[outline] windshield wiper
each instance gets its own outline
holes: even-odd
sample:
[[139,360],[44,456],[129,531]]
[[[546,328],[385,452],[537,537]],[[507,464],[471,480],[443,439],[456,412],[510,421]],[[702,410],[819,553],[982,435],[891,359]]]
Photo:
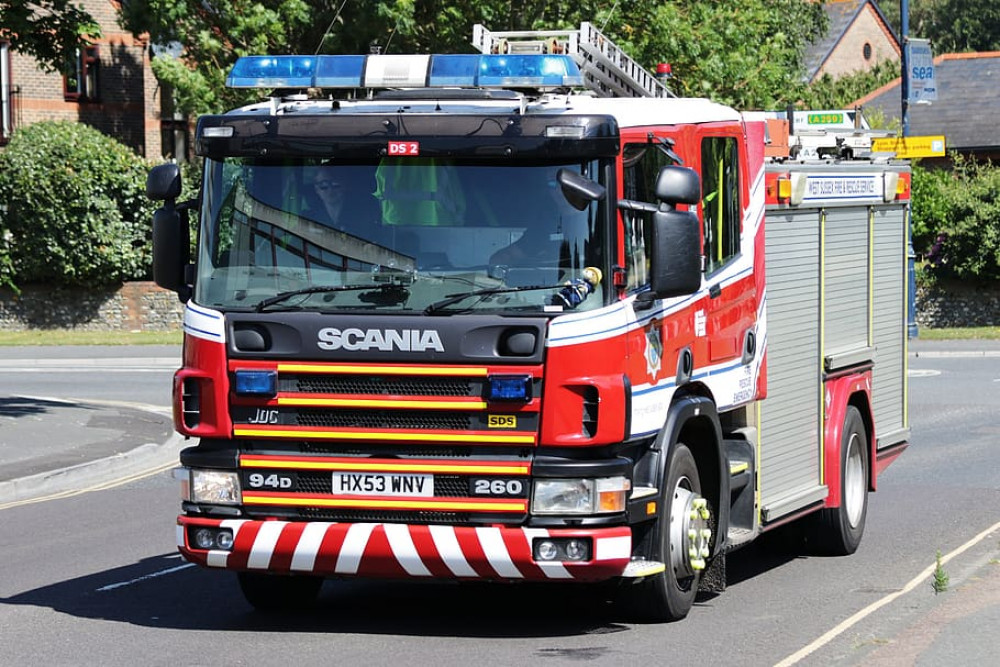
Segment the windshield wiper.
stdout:
[[256,304],[253,308],[258,312],[262,312],[270,306],[280,303],[296,296],[323,293],[332,293],[346,291],[356,291],[382,288],[385,285],[376,283],[368,283],[364,284],[329,286],[314,286],[283,292],[271,297],[264,299]]
[[565,283],[551,285],[540,285],[496,288],[489,288],[454,294],[450,295],[443,299],[435,302],[429,305],[424,309],[424,313],[429,315],[437,313],[443,309],[469,298],[480,297],[486,297],[497,294],[539,290],[549,290],[560,289],[564,287]]

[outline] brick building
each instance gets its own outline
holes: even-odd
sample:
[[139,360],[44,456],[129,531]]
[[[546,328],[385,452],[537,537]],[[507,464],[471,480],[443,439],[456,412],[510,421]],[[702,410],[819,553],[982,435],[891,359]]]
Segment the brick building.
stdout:
[[827,33],[823,38],[809,46],[805,54],[808,81],[813,82],[827,74],[834,78],[869,69],[884,60],[900,61],[901,55],[900,42],[885,16],[873,0],[827,0],[822,7],[829,20]]
[[93,44],[80,49],[76,61],[65,65],[65,73],[45,72],[33,58],[12,51],[5,42],[0,42],[0,146],[6,143],[15,129],[43,120],[65,120],[83,122],[122,142],[148,158],[183,155],[185,148],[186,123],[174,121],[169,105],[170,100],[156,80],[150,67],[151,47],[145,39],[135,37],[121,28],[117,21],[118,2],[114,0],[80,0],[79,4],[101,25],[102,37]]

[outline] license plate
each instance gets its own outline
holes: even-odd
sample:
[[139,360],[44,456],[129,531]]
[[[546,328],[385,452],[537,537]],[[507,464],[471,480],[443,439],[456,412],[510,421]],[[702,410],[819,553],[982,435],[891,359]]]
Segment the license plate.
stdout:
[[332,478],[332,493],[339,495],[406,496],[429,497],[434,495],[434,485],[433,474],[402,474],[334,472]]

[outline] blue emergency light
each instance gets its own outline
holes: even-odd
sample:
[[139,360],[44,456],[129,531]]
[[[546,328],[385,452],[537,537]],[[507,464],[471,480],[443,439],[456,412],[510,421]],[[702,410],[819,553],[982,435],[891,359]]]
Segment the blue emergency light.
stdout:
[[532,377],[525,375],[514,375],[510,376],[488,376],[487,401],[508,401],[529,402],[532,397]]
[[245,56],[238,59],[227,78],[226,86],[233,88],[359,88],[488,87],[547,89],[583,86],[583,78],[577,65],[570,56],[537,54],[499,55],[381,55],[304,56],[300,55],[268,56]]
[[236,370],[235,375],[235,394],[242,396],[271,397],[277,394],[277,372],[267,370]]

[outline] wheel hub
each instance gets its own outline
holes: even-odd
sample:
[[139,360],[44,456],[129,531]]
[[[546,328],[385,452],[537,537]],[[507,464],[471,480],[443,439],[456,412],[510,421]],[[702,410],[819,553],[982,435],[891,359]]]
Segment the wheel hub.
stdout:
[[679,484],[674,491],[670,514],[671,519],[670,532],[670,565],[677,578],[691,577],[706,568],[706,560],[710,554],[710,543],[712,532],[709,526],[710,513],[706,499]]

